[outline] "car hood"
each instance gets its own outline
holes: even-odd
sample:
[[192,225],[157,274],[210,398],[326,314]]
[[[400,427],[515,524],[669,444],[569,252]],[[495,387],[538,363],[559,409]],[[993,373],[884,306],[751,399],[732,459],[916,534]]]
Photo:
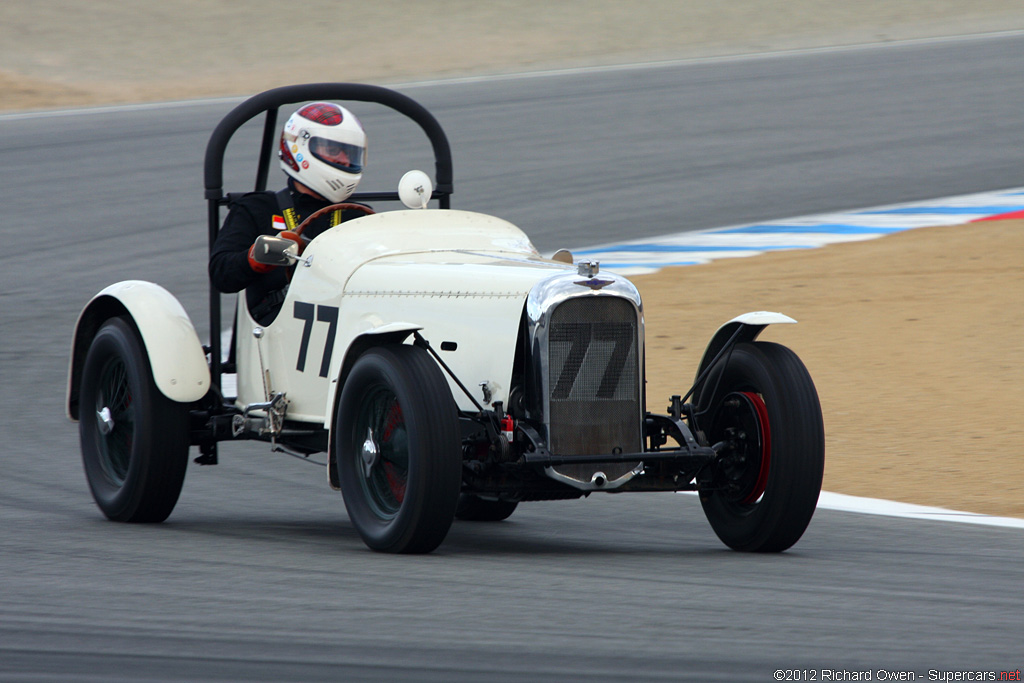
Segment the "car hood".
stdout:
[[552,275],[572,271],[571,266],[539,259],[517,258],[513,255],[456,250],[440,252],[425,252],[381,257],[361,266],[349,277],[344,290],[345,296],[402,296],[458,298],[512,298],[523,300],[536,283]]
[[448,210],[411,210],[382,213],[348,221],[320,235],[307,246],[304,255],[310,258],[310,279],[333,291],[355,296],[376,294],[415,293],[444,295],[525,295],[534,283],[552,274],[575,270],[571,265],[544,259],[521,230],[507,221],[475,212]]

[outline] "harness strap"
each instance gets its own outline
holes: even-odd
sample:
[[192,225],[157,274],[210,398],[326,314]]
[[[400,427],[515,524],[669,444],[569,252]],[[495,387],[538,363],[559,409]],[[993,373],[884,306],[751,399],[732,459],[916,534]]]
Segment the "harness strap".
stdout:
[[[295,231],[299,224],[300,216],[297,215],[294,206],[294,202],[290,188],[287,187],[275,193],[276,200],[280,211],[285,221],[286,227],[289,231]],[[341,223],[343,211],[342,209],[337,209],[331,213],[331,222],[330,227],[335,227]]]
[[253,319],[262,323],[265,316],[279,309],[286,297],[288,288],[287,286],[282,289],[269,292],[260,302],[250,308],[250,313]]
[[275,194],[278,206],[285,221],[288,231],[294,231],[298,225],[298,218],[294,208],[294,202],[289,188],[284,188]]

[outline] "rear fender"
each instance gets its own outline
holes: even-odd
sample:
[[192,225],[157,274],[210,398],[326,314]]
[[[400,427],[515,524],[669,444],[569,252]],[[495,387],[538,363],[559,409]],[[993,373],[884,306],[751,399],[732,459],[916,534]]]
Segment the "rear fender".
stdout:
[[[720,327],[713,336],[704,353],[696,375],[698,380],[715,358],[729,343],[753,342],[769,324],[795,324],[796,320],[781,313],[761,311],[743,314],[731,320]],[[694,395],[699,396],[700,387],[695,384]]]
[[118,316],[129,316],[142,337],[156,386],[168,398],[177,402],[190,403],[201,399],[210,388],[211,380],[206,356],[194,327],[185,310],[173,295],[159,285],[143,281],[124,281],[110,286],[98,293],[84,308],[77,321],[73,337],[69,368],[66,408],[69,419],[77,420],[79,416],[79,395],[82,370],[92,339],[106,320]]

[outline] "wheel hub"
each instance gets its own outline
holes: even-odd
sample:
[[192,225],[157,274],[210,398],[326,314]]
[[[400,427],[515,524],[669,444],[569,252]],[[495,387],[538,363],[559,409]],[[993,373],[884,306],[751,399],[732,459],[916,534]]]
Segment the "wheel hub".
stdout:
[[733,392],[724,399],[713,430],[726,444],[720,463],[721,481],[729,497],[744,504],[754,504],[765,491],[770,463],[771,446],[767,410],[762,399],[755,392]]
[[376,465],[380,457],[380,450],[373,433],[372,428],[368,428],[366,440],[363,442],[361,450],[361,459],[365,476],[368,480],[371,477],[373,469]]
[[112,432],[115,426],[115,425],[110,408],[105,406],[96,412],[99,431],[101,435],[106,436]]

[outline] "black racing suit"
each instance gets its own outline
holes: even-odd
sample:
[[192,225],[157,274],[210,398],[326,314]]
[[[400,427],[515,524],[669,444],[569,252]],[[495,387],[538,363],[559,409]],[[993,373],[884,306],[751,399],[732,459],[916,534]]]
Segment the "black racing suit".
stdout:
[[[269,324],[276,316],[288,284],[288,268],[279,267],[265,273],[257,273],[249,266],[248,251],[259,235],[276,235],[284,226],[281,208],[274,192],[250,192],[232,203],[229,212],[214,244],[208,266],[211,282],[220,292],[231,293],[246,289],[246,303],[253,318],[262,324]],[[289,186],[297,223],[330,203],[296,191],[290,180]],[[332,226],[332,211],[317,219],[303,230],[303,239],[307,242]],[[350,217],[350,211],[342,213],[342,221]],[[275,227],[275,215],[278,219]]]

